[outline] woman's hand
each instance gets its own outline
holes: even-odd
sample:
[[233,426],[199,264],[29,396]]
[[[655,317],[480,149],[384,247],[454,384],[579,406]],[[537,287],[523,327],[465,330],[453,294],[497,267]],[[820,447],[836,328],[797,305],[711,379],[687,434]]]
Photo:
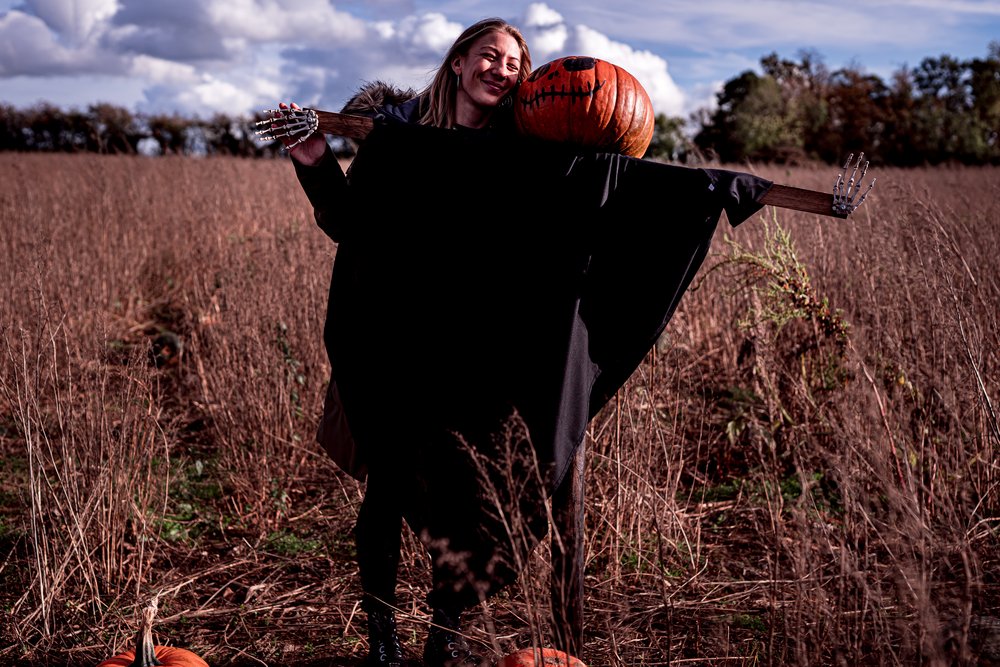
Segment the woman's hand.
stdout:
[[[282,137],[282,142],[289,150],[289,154],[297,161],[306,166],[312,166],[318,163],[327,150],[326,140],[321,132],[315,131],[303,141],[299,142],[297,136],[288,136]],[[278,109],[285,110],[290,108],[287,103],[281,102]],[[290,109],[301,109],[294,101]]]

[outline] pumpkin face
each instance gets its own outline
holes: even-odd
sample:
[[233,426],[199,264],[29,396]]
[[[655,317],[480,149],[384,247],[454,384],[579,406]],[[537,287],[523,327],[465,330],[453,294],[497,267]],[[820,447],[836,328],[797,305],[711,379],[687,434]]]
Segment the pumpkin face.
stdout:
[[515,119],[520,133],[541,139],[575,144],[588,148],[640,157],[644,154],[652,138],[655,120],[650,98],[638,80],[621,67],[596,58],[580,56],[568,56],[547,63],[536,69],[520,86],[515,103]]
[[[181,648],[161,646],[157,646],[153,649],[158,664],[168,667],[209,667],[206,661],[196,654],[188,650]],[[135,665],[135,649],[130,649],[100,663],[97,667],[129,667]]]
[[551,648],[526,648],[507,655],[500,662],[496,667],[586,667],[582,661],[564,652]]

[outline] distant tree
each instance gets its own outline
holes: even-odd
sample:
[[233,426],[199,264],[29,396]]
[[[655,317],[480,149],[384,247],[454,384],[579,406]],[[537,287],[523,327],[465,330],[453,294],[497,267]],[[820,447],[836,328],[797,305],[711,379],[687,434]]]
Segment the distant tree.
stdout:
[[904,67],[894,72],[889,88],[889,97],[879,154],[884,163],[902,166],[916,166],[922,164],[926,159],[919,149],[917,138],[916,103],[912,74],[908,68]]
[[191,121],[178,116],[158,114],[149,116],[145,120],[149,136],[158,144],[160,155],[176,155],[184,153],[186,144],[186,135]]
[[725,83],[721,91],[716,95],[717,103],[715,111],[706,115],[702,120],[702,127],[693,140],[701,151],[716,155],[722,162],[734,162],[744,159],[746,155],[745,145],[737,136],[735,114],[756,86],[760,77],[753,71],[747,70]]
[[248,157],[256,157],[261,156],[268,152],[265,148],[258,146],[254,139],[254,121],[250,119],[241,117],[233,117],[222,113],[214,115],[210,120],[201,123],[205,145],[205,149],[208,154]]
[[802,51],[799,61],[783,59],[773,52],[761,59],[762,76],[748,70],[726,83],[717,96],[717,108],[712,114],[701,114],[699,121],[701,126],[694,140],[699,149],[718,155],[720,160],[737,162],[749,159],[785,162],[799,161],[809,156],[813,147],[829,128],[828,110],[825,98],[829,75],[819,56],[812,51]]
[[655,120],[653,135],[644,157],[651,158],[656,158],[669,161],[684,161],[690,149],[690,141],[683,131],[685,126],[685,119],[681,117],[669,117],[662,113],[656,115]]
[[970,73],[969,84],[973,98],[972,112],[981,131],[984,155],[984,160],[994,163],[1000,163],[1000,41],[995,41],[990,44],[986,59],[973,59],[969,64]]
[[67,128],[64,115],[58,107],[48,103],[41,103],[27,110],[24,120],[26,144],[29,150],[54,152],[65,150],[67,145],[65,138],[67,134]]
[[814,151],[823,161],[834,162],[844,159],[848,154],[865,153],[866,157],[876,163],[883,162],[880,152],[886,119],[889,115],[890,91],[878,77],[866,74],[858,68],[844,68],[833,73],[830,78],[826,102],[829,119],[826,130],[827,140],[816,145]]
[[960,61],[948,55],[924,59],[912,73],[917,96],[914,127],[917,136],[916,147],[931,163],[953,160],[969,163],[980,163],[998,159],[996,134],[997,130],[996,98],[1000,71],[1000,59],[993,57],[996,50],[991,48],[991,55],[983,60]]
[[713,112],[702,111],[696,116],[700,127],[694,139],[697,147],[725,161],[759,160],[788,161],[804,155],[832,162],[863,151],[872,162],[911,165],[955,160],[970,163],[1000,162],[1000,42],[992,42],[986,58],[961,61],[949,55],[924,59],[917,68],[897,71],[888,85],[876,76],[866,74],[860,66],[850,66],[829,74],[815,53],[803,52],[799,61],[783,59],[773,53],[761,58],[761,75],[749,70],[726,82],[717,96],[717,107]]
[[143,137],[138,124],[132,113],[125,108],[105,103],[100,103],[89,106],[89,115],[96,129],[99,139],[99,152],[115,154],[134,154],[138,152],[138,143]]
[[766,76],[760,78],[734,116],[737,136],[743,145],[747,158],[784,162],[801,156],[803,145],[802,119],[793,101],[784,95],[780,85],[773,77]]
[[786,161],[801,156],[803,145],[802,118],[794,104],[784,97],[779,82],[769,75],[759,76],[751,71],[746,71],[738,77],[728,82],[718,96],[718,107],[711,119],[711,124],[696,135],[695,142],[701,149],[714,152],[722,161],[735,162],[751,159]]
[[777,83],[786,102],[789,116],[794,118],[801,136],[802,151],[809,157],[817,158],[825,146],[837,142],[830,132],[830,111],[828,103],[830,75],[819,54],[812,50],[802,50],[799,54],[800,61],[781,59],[773,53],[761,59],[762,70]]
[[74,109],[65,113],[66,134],[66,150],[73,152],[99,152],[101,145],[101,138],[100,133],[91,115]]
[[28,149],[25,114],[11,105],[0,104],[0,151],[24,151]]
[[232,131],[233,120],[227,114],[217,113],[209,120],[202,123],[204,131],[207,153],[214,155],[236,155],[239,151],[238,147],[239,141]]

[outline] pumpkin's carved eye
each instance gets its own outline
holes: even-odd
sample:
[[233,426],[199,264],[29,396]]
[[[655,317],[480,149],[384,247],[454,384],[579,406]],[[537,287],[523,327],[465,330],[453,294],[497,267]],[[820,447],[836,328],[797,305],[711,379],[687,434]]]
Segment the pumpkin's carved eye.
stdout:
[[541,139],[569,143],[588,148],[640,157],[644,154],[652,138],[654,126],[654,113],[648,95],[640,83],[629,73],[617,65],[588,56],[568,56],[545,64],[534,71],[520,86],[515,105],[515,118],[519,129],[523,134]]
[[535,81],[539,78],[544,76],[548,73],[551,68],[551,63],[546,63],[532,72],[526,80],[525,82],[531,82]]
[[563,63],[563,67],[569,72],[580,72],[596,68],[596,59],[589,57],[567,57]]

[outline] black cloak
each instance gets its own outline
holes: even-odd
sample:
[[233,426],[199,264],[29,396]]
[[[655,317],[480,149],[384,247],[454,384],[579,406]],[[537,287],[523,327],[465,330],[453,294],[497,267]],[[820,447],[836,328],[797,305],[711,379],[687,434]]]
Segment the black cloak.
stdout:
[[[332,368],[331,389],[319,438],[343,468],[359,479],[378,465],[398,479],[405,519],[426,544],[443,543],[492,556],[511,529],[508,516],[496,516],[495,508],[514,499],[529,520],[528,546],[544,535],[547,523],[537,503],[561,484],[589,422],[631,375],[657,340],[706,256],[723,209],[734,227],[758,211],[771,182],[748,174],[721,170],[688,168],[491,132],[444,129],[396,122],[378,122],[359,149],[346,178],[330,155],[317,167],[296,166],[301,183],[314,206],[318,223],[337,243],[324,337]],[[482,497],[484,481],[469,452],[490,463],[503,459],[503,441],[515,441],[537,466],[539,483],[517,482],[504,493]],[[497,467],[495,480],[511,476]]]

